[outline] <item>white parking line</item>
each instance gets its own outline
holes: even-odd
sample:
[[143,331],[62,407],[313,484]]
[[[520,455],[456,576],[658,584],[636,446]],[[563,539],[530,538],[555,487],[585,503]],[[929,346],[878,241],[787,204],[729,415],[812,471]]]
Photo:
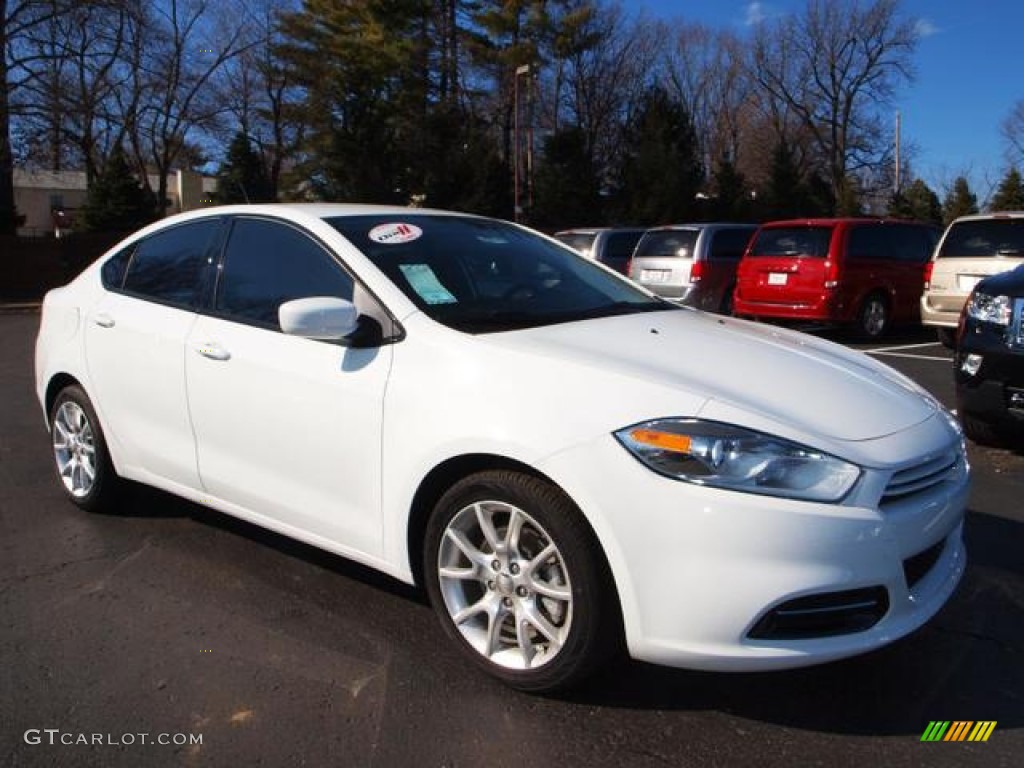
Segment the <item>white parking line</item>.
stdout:
[[882,347],[863,351],[870,354],[887,352],[899,350],[912,349],[936,346],[940,346],[942,342],[934,342],[920,343]]
[[902,353],[898,352],[892,352],[877,350],[867,350],[865,353],[880,356],[887,356],[911,359],[920,360],[927,360],[938,361],[946,363],[952,363],[953,357],[942,357]]

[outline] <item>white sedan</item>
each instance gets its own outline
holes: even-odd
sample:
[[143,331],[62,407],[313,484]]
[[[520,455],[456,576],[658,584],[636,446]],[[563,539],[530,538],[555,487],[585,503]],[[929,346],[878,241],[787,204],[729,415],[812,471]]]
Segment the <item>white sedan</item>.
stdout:
[[441,211],[324,204],[213,208],[166,219],[131,236],[45,300],[36,352],[37,392],[49,425],[57,473],[70,499],[87,510],[116,504],[121,478],[139,480],[424,586],[447,632],[470,660],[515,687],[540,692],[574,684],[623,646],[636,659],[712,671],[797,667],[868,651],[909,633],[931,618],[952,594],[966,566],[961,527],[970,483],[962,436],[948,412],[908,378],[865,356],[805,335],[676,307],[544,236],[510,223]]

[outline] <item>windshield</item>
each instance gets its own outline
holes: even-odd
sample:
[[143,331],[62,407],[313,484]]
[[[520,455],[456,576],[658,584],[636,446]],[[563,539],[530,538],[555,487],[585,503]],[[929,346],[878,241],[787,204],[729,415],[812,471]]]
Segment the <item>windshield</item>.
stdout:
[[685,230],[663,230],[647,231],[639,242],[634,257],[669,257],[692,258],[700,231],[693,229]]
[[1024,256],[1024,219],[1014,218],[964,221],[953,225],[943,242],[938,258],[951,257],[962,258],[1004,256]]
[[338,217],[326,219],[395,283],[426,315],[452,328],[471,333],[485,333],[621,314],[676,309],[673,305],[649,295],[584,258],[533,233],[499,220],[411,213]]
[[760,230],[748,254],[753,257],[804,257],[823,258],[827,256],[832,234],[832,227],[773,227]]

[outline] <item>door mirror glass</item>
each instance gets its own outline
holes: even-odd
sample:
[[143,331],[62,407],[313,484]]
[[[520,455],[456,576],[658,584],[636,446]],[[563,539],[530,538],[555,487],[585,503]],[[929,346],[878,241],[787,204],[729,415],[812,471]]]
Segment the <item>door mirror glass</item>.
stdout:
[[278,309],[278,316],[281,329],[286,334],[321,340],[338,340],[348,336],[356,330],[358,323],[358,313],[354,304],[350,301],[336,297],[316,296],[283,302]]

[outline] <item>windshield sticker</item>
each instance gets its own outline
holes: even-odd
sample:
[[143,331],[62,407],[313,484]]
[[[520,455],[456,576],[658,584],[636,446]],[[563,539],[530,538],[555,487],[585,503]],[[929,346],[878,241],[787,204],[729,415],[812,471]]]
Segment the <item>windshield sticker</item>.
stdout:
[[369,231],[368,236],[371,241],[383,244],[402,244],[414,241],[420,238],[423,233],[419,227],[406,223],[396,222],[378,225]]
[[415,292],[428,304],[432,305],[457,303],[457,299],[443,285],[429,266],[425,264],[400,264],[400,269]]

